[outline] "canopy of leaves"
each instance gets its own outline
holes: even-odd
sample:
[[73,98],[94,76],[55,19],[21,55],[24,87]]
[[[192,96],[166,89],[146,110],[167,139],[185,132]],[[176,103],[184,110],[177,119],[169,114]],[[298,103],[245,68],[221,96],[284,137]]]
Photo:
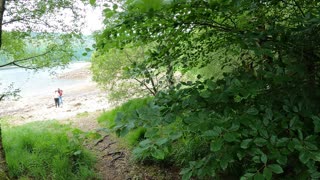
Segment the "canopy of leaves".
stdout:
[[83,18],[85,14],[83,12],[85,6],[84,5],[88,3],[87,1],[73,0],[41,1],[37,0],[29,1],[0,0],[5,5],[1,11],[3,14],[1,25],[1,62],[0,67],[11,65],[27,68],[33,68],[50,67],[65,64],[70,61],[73,54],[71,44],[75,39],[81,37],[81,29],[84,23]]

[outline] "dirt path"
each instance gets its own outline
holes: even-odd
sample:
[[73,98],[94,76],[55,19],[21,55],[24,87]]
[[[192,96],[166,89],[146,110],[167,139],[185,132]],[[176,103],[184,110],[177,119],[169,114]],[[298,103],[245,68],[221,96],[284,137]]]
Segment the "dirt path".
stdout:
[[79,115],[75,117],[59,121],[62,123],[71,125],[73,127],[78,128],[87,133],[97,133],[101,134],[101,138],[94,140],[91,139],[85,142],[85,146],[96,154],[97,160],[96,168],[100,175],[103,180],[161,180],[180,179],[178,175],[178,169],[168,169],[165,167],[160,168],[155,165],[147,165],[135,164],[131,159],[130,152],[120,140],[112,134],[109,133],[103,130],[101,126],[97,123],[96,119],[101,112],[96,112],[87,114]]

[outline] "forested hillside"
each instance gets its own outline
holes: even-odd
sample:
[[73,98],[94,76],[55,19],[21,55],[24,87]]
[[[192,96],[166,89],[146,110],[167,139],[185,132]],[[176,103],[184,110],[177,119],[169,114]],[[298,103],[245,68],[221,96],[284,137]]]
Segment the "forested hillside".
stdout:
[[[92,35],[84,35],[80,38],[82,39],[75,38],[70,40],[70,47],[69,51],[72,53],[70,58],[74,61],[86,61],[90,60],[92,52],[90,48],[91,48],[94,43],[94,39]],[[41,38],[41,34],[37,33],[32,33],[29,35],[27,35],[26,40],[21,40],[17,39],[13,44],[12,42],[12,46],[20,47],[21,51],[23,49],[31,55],[32,54],[40,54],[45,51],[48,46],[50,43],[45,41]],[[14,58],[10,52],[5,52],[0,54],[0,64],[4,64],[13,60]],[[3,33],[4,39],[8,38],[12,39],[15,34],[14,32],[5,32]],[[60,35],[57,35],[57,40],[59,36]]]

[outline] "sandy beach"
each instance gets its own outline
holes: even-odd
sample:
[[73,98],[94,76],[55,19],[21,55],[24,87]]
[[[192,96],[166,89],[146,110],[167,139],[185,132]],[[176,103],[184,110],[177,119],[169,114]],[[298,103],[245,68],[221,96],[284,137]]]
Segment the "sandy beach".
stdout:
[[80,67],[71,71],[65,72],[57,75],[55,78],[63,80],[63,79],[76,80],[80,82],[70,85],[64,85],[64,87],[60,87],[63,91],[63,105],[57,108],[55,107],[53,98],[54,90],[51,92],[41,92],[41,88],[39,91],[37,96],[32,96],[22,97],[17,100],[6,100],[0,102],[0,117],[10,116],[10,124],[15,125],[19,125],[35,121],[68,119],[82,113],[89,112],[93,112],[107,110],[111,107],[106,98],[106,92],[101,91],[98,87],[96,83],[92,81],[92,76],[89,69],[90,67],[90,63],[86,63]]

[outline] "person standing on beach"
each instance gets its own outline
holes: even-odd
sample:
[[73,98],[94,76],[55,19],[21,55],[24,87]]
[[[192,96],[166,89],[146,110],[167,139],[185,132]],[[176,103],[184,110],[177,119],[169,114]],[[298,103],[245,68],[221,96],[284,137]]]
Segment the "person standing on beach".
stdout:
[[55,90],[54,94],[54,98],[55,106],[56,108],[60,106],[59,99],[59,94],[57,90]]
[[58,87],[58,91],[57,91],[59,95],[59,104],[62,105],[63,104],[62,99],[63,91],[59,88]]

